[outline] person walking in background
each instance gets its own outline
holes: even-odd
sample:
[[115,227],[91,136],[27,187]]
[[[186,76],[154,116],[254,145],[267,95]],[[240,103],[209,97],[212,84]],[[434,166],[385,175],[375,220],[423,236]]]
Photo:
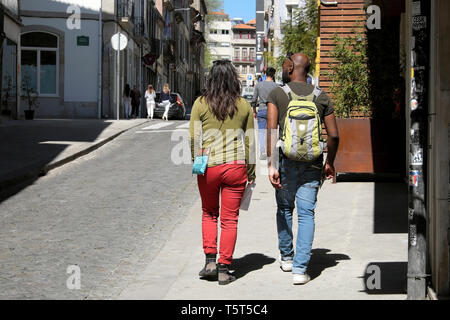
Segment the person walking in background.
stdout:
[[169,84],[165,83],[163,88],[163,92],[161,92],[161,101],[160,106],[163,106],[165,109],[165,111],[162,117],[162,119],[168,121],[168,114],[170,106],[172,102],[172,98],[171,97]]
[[[246,185],[251,185],[255,182],[254,138],[254,127],[253,112],[250,105],[245,99],[240,97],[241,87],[238,74],[229,60],[220,60],[214,62],[209,74],[205,93],[195,101],[191,114],[190,125],[190,133],[192,160],[198,153],[198,148],[205,148],[210,149],[206,173],[197,177],[202,204],[202,228],[203,248],[206,260],[204,268],[198,273],[201,278],[217,278],[220,285],[228,284],[236,279],[229,271],[235,247],[237,236],[237,228],[240,204]],[[216,265],[217,252],[218,221],[219,215],[221,228],[218,265]]]
[[155,106],[155,100],[156,94],[154,90],[152,85],[148,85],[148,89],[146,90],[145,95],[147,111],[147,119],[153,119],[154,110]]
[[[335,170],[333,165],[339,142],[338,132],[332,102],[326,93],[322,92],[319,88],[307,83],[307,76],[310,65],[309,59],[304,53],[287,54],[283,67],[283,80],[285,86],[274,89],[268,97],[267,128],[268,163],[269,179],[276,191],[277,212],[276,216],[281,270],[288,272],[292,272],[294,285],[307,283],[310,279],[307,269],[310,258],[315,226],[314,217],[318,191],[320,187],[323,176],[330,180],[334,175]],[[324,123],[328,136],[327,147],[328,151],[325,165],[323,169],[323,146],[321,139],[321,123]],[[292,221],[292,214],[296,204],[297,206],[298,229],[295,250],[293,244]],[[276,132],[278,125],[281,139],[281,147],[279,168],[276,164],[278,156],[276,150],[277,141]],[[285,123],[290,125],[285,128]]]
[[266,148],[266,139],[267,117],[267,98],[272,90],[276,88],[277,84],[274,82],[276,70],[270,66],[266,71],[266,80],[259,82],[256,84],[252,101],[253,110],[258,122],[258,134],[260,149],[260,159],[264,161],[267,157]]
[[125,118],[128,119],[130,118],[131,112],[131,90],[129,84],[126,84],[124,90],[123,98],[124,110]]
[[140,104],[141,94],[136,85],[135,84],[131,93],[131,100],[132,110],[132,114],[134,117],[138,117],[139,115],[139,108]]

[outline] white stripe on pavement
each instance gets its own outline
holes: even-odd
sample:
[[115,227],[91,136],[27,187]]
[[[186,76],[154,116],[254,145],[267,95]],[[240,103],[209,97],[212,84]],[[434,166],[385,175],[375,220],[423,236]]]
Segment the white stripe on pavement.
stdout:
[[178,129],[188,129],[190,125],[190,123],[188,122],[185,123],[176,127]]
[[144,130],[150,130],[159,129],[169,126],[173,124],[173,122],[160,122],[162,123],[158,123],[141,129]]
[[142,131],[138,131],[134,132],[137,134],[142,133],[157,133],[174,132],[187,132],[190,130],[186,129],[169,129],[165,130],[152,130]]

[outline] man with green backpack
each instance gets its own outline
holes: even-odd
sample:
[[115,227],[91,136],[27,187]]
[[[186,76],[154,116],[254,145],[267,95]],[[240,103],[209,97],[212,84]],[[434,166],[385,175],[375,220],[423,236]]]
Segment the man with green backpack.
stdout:
[[[273,89],[267,99],[268,104],[267,121],[267,143],[269,178],[276,191],[278,244],[280,252],[280,264],[282,271],[293,273],[293,284],[305,284],[310,280],[307,269],[310,258],[315,226],[314,219],[314,211],[316,206],[317,194],[323,178],[330,179],[335,175],[334,160],[339,142],[338,132],[332,103],[328,95],[319,88],[307,83],[307,77],[310,66],[309,58],[304,54],[288,54],[283,65],[283,81],[286,85]],[[295,206],[297,206],[298,224],[298,232],[294,251],[292,227],[292,216]],[[327,157],[324,165],[323,153],[325,146],[325,142],[322,133],[322,124],[324,124],[327,132]]]

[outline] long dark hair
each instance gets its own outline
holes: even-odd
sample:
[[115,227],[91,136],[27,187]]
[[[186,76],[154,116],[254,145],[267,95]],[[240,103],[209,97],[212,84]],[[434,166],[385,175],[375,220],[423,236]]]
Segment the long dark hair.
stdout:
[[130,92],[131,90],[129,84],[126,84],[124,89],[124,93],[126,97],[129,97],[130,96]]
[[236,101],[239,99],[241,90],[241,84],[239,80],[238,75],[234,67],[229,60],[219,60],[214,62],[209,74],[207,81],[206,89],[203,98],[205,98],[216,118],[220,121],[224,121],[228,116],[232,119],[237,109]]

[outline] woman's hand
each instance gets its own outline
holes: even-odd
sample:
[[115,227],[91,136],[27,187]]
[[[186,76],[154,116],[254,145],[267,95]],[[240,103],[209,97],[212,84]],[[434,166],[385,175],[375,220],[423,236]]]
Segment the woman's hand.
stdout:
[[255,181],[253,178],[252,180],[248,180],[247,185],[252,185]]

